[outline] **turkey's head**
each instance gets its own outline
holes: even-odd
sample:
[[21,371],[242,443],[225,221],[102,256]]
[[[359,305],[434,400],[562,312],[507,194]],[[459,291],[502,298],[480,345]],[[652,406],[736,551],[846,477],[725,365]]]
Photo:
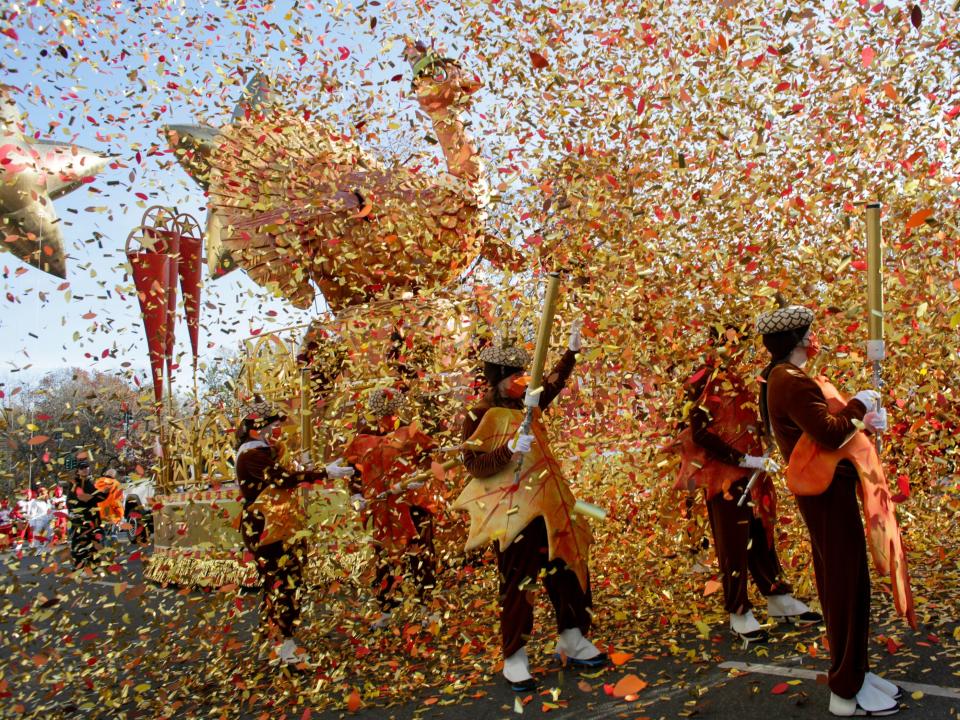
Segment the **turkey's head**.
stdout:
[[466,108],[470,103],[470,98],[482,85],[478,76],[463,69],[456,60],[442,57],[421,42],[412,43],[408,42],[404,55],[413,68],[412,88],[422,108],[428,113],[441,111],[448,108]]

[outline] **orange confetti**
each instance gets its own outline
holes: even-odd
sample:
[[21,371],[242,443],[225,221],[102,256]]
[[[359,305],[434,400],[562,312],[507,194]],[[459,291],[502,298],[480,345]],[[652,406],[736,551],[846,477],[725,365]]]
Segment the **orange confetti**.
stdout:
[[540,70],[548,67],[549,63],[545,56],[540,53],[534,51],[530,51],[529,56],[532,64],[534,68]]
[[628,674],[619,680],[613,688],[613,693],[614,697],[623,698],[629,695],[635,695],[647,687],[648,683],[634,674]]
[[918,211],[911,215],[906,224],[905,229],[910,230],[921,226],[933,213],[932,209],[927,208]]
[[614,652],[609,655],[609,658],[615,666],[621,666],[634,657],[634,653],[618,652]]
[[356,690],[353,690],[348,697],[346,703],[347,710],[350,712],[356,712],[362,705],[362,701],[359,694]]

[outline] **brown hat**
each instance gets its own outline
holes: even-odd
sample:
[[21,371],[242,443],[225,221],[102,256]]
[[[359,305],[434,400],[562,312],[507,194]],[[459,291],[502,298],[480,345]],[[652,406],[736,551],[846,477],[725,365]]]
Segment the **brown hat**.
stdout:
[[491,345],[484,348],[479,354],[479,359],[483,362],[503,366],[515,368],[524,368],[530,363],[531,359],[530,354],[521,347],[515,345],[501,346],[495,346]]
[[769,335],[804,328],[810,326],[814,319],[814,312],[808,308],[797,305],[791,305],[762,314],[757,321],[757,332],[761,335]]

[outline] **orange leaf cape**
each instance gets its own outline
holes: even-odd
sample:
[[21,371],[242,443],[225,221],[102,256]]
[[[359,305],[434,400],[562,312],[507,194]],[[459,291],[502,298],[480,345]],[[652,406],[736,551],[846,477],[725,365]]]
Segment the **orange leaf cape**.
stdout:
[[[759,422],[753,405],[754,397],[737,376],[729,373],[719,373],[708,381],[697,401],[713,417],[710,430],[732,447],[744,454],[762,455],[762,447],[756,432]],[[679,435],[673,449],[680,452],[680,461],[674,489],[691,491],[703,487],[707,501],[721,492],[727,500],[739,500],[729,494],[730,486],[753,471],[729,464],[713,457],[701,446],[694,441],[692,428],[688,426]],[[760,476],[751,489],[751,500],[755,513],[761,520],[771,543],[776,515],[776,494],[772,479],[765,473]]]
[[[560,465],[550,451],[540,409],[535,408],[532,429],[535,440],[530,451],[523,456],[519,483],[515,483],[516,466],[512,463],[496,474],[482,479],[472,478],[453,504],[454,509],[467,511],[470,516],[470,530],[466,545],[468,551],[496,539],[501,551],[505,550],[534,518],[543,517],[546,525],[550,559],[561,558],[577,576],[582,588],[588,589],[588,557],[592,534],[586,520],[571,512],[576,500],[562,475]],[[524,415],[522,410],[493,407],[486,411],[475,431],[468,440],[476,451],[489,453],[509,441],[521,425]]]
[[[846,459],[856,468],[860,481],[859,491],[865,517],[868,543],[875,568],[882,575],[890,578],[894,602],[897,612],[916,628],[916,619],[907,563],[895,511],[884,472],[873,442],[863,431],[857,431],[841,448],[834,450],[826,449],[804,432],[791,454],[786,474],[788,487],[794,494],[802,496],[817,495],[825,491],[832,480],[838,463]],[[847,399],[822,375],[814,378],[821,388],[831,413],[846,406]]]
[[418,457],[435,447],[435,442],[414,423],[399,428],[385,435],[360,434],[354,438],[345,452],[345,459],[360,470],[363,497],[370,502],[364,518],[372,518],[374,539],[383,546],[400,550],[419,536],[410,511],[411,506],[418,506],[435,513],[437,509],[438,494],[435,482],[427,482],[419,489],[409,489],[398,495],[388,494],[384,497],[378,497],[418,469]]
[[94,483],[97,490],[107,492],[107,498],[98,504],[98,511],[103,521],[113,523],[119,522],[124,518],[123,503],[123,492],[121,484],[116,479],[105,476],[96,479]]
[[[752,404],[754,399],[738,378],[729,374],[720,374],[708,381],[697,402],[712,416],[711,431],[732,447],[744,454],[761,455],[762,449],[756,431],[758,424],[757,416]],[[676,484],[677,489],[693,490],[696,486],[704,488],[708,500],[721,492],[727,495],[731,485],[752,471],[725,463],[710,456],[704,448],[695,443],[692,430],[689,426],[680,433],[678,438],[681,461]]]

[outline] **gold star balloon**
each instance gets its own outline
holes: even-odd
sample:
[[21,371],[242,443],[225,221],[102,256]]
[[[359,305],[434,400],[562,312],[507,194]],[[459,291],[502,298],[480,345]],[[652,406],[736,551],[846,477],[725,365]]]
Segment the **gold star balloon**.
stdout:
[[66,269],[62,231],[52,201],[65,195],[87,182],[104,168],[109,158],[75,145],[28,139],[24,134],[23,116],[10,94],[10,88],[0,85],[0,230],[3,234],[3,247],[24,261],[58,277],[66,278]]

